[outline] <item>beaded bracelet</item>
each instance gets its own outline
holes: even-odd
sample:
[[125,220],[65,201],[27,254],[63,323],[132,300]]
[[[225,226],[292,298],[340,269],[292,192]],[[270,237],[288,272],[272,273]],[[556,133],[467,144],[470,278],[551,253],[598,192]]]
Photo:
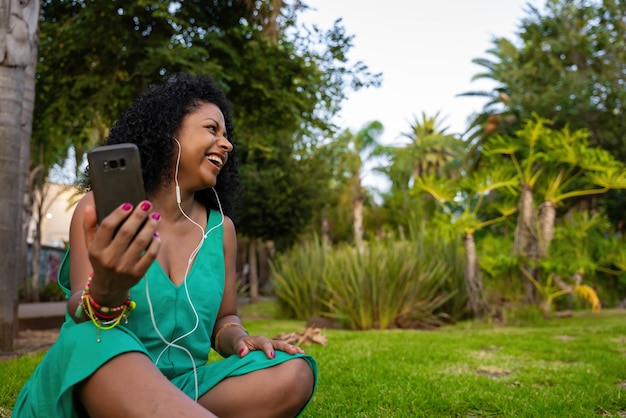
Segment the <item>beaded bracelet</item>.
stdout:
[[83,296],[87,295],[89,298],[89,303],[98,311],[94,311],[95,315],[103,319],[110,319],[114,318],[119,315],[115,313],[121,312],[135,302],[130,301],[130,293],[127,297],[123,304],[119,306],[110,308],[112,307],[101,306],[93,297],[90,290],[92,281],[93,273],[88,276],[87,282],[85,286]]
[[111,308],[102,306],[95,301],[91,295],[90,289],[93,274],[90,274],[81,296],[79,305],[74,315],[78,318],[82,317],[83,312],[87,315],[97,329],[97,342],[101,342],[100,334],[100,330],[109,330],[120,324],[123,319],[128,324],[128,316],[132,310],[136,309],[136,303],[130,300],[130,294],[123,304],[117,307]]
[[214,346],[216,350],[220,353],[221,353],[221,351],[219,347],[219,338],[223,331],[224,331],[229,328],[235,327],[240,329],[243,330],[247,335],[248,333],[246,329],[242,324],[233,322],[231,323],[227,323],[220,326],[218,328],[215,335],[214,342]]

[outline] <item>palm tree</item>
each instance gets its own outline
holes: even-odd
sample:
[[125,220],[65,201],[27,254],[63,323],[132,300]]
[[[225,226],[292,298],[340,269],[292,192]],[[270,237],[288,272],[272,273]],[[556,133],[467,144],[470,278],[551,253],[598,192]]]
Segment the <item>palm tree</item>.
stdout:
[[480,212],[489,194],[503,188],[513,188],[518,181],[506,166],[501,166],[489,171],[483,170],[476,172],[472,176],[457,180],[443,180],[432,175],[417,178],[414,186],[416,190],[424,191],[434,198],[443,210],[446,217],[446,223],[440,227],[451,230],[454,234],[461,234],[464,240],[465,258],[466,263],[464,275],[469,308],[475,318],[480,318],[489,311],[485,296],[483,282],[478,260],[475,239],[475,232],[481,229],[502,221],[515,212],[515,206],[507,205],[505,201],[495,208],[499,212],[499,216],[485,220]]
[[[511,137],[500,135],[490,138],[484,145],[482,152],[487,156],[502,155],[507,157],[510,165],[516,169],[520,193],[518,208],[518,217],[515,232],[513,255],[524,257],[530,262],[523,267],[533,278],[537,277],[536,263],[539,256],[538,240],[535,226],[536,222],[534,195],[534,188],[542,172],[541,163],[542,155],[540,145],[549,130],[542,122],[536,123],[530,121],[525,124],[524,130],[520,131],[517,136]],[[535,287],[531,280],[524,281],[527,302],[534,303]]]
[[420,120],[416,116],[411,126],[411,131],[401,135],[410,140],[396,155],[398,159],[397,164],[411,170],[413,180],[430,175],[441,177],[451,177],[457,174],[454,169],[458,168],[460,150],[463,144],[454,135],[446,133],[449,128],[441,126],[445,119],[440,119],[440,114],[436,113],[433,117],[429,117],[423,112]]
[[0,351],[11,351],[13,344],[13,338],[16,331],[17,295],[17,285],[20,273],[24,271],[26,260],[20,257],[26,255],[21,247],[27,245],[22,235],[23,213],[22,209],[28,156],[30,128],[22,129],[22,123],[30,124],[31,116],[23,113],[32,111],[32,102],[28,103],[24,111],[25,87],[27,75],[26,69],[35,57],[39,11],[39,2],[34,0],[23,2],[0,0],[0,88],[0,155],[2,159],[0,166],[0,178],[3,195],[0,201],[0,266],[3,272],[0,282]]
[[373,155],[373,151],[379,146],[378,139],[382,133],[383,127],[381,123],[376,120],[367,124],[354,135],[349,129],[342,131],[334,145],[344,148],[343,159],[341,162],[343,169],[349,177],[347,190],[353,205],[353,228],[355,245],[361,250],[363,249],[363,208],[367,193],[366,189],[362,184],[362,178],[364,163],[369,157]]
[[482,97],[488,100],[482,111],[472,117],[469,127],[464,135],[470,147],[464,157],[463,165],[469,172],[478,169],[483,157],[481,150],[484,143],[488,138],[496,134],[512,134],[519,126],[519,110],[514,100],[516,96],[507,84],[511,74],[517,71],[516,65],[519,61],[520,53],[512,42],[504,38],[500,38],[494,41],[495,48],[486,51],[494,59],[478,58],[471,61],[484,69],[484,71],[473,76],[471,80],[479,80],[484,79],[496,82],[496,87],[489,91],[468,91],[457,96]]
[[410,193],[412,187],[422,178],[430,176],[441,178],[447,178],[458,179],[461,174],[461,157],[466,144],[455,135],[447,133],[448,127],[442,127],[444,120],[438,113],[431,117],[422,112],[421,118],[415,117],[409,132],[402,133],[403,137],[410,139],[408,143],[396,145],[381,145],[373,152],[373,156],[382,157],[387,160],[385,164],[374,169],[387,176],[391,182],[391,187],[385,194],[385,204],[388,220],[392,226],[402,229],[407,226],[401,223],[400,219],[409,219],[404,216],[408,211],[421,211],[425,209],[425,200],[421,197]]
[[[525,281],[527,302],[534,302],[535,287],[538,280],[537,262],[541,259],[548,257],[550,244],[554,235],[557,205],[561,204],[568,199],[601,194],[605,193],[612,189],[626,189],[626,169],[623,164],[615,160],[607,151],[590,146],[587,130],[579,130],[572,132],[566,127],[558,131],[549,128],[547,120],[536,116],[524,123],[524,128],[513,137],[495,136],[484,144],[484,153],[489,156],[500,155],[506,157],[506,163],[515,168],[521,193],[519,203],[519,213],[515,233],[513,255],[523,257],[529,262],[522,267],[529,280]],[[538,197],[540,203],[536,206],[535,201]]]

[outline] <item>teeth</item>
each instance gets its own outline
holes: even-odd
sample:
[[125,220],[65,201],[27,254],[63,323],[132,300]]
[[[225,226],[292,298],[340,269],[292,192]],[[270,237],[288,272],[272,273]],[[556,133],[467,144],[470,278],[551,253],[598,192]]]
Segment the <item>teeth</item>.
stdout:
[[223,160],[219,157],[215,155],[208,155],[207,158],[208,160],[213,162],[219,167],[221,167],[223,164]]

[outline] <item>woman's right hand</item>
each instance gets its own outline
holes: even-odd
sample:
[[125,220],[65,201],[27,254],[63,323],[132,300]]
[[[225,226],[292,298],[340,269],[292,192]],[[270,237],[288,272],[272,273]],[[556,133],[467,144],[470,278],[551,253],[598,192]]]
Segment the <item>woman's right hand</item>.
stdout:
[[94,299],[104,306],[118,306],[126,299],[129,289],[140,280],[157,256],[160,245],[160,241],[156,229],[161,215],[157,212],[153,212],[151,203],[147,201],[141,201],[134,209],[130,203],[123,204],[109,215],[98,225],[94,206],[89,205],[85,207],[83,225],[89,260],[93,269],[93,277],[91,285],[91,292]]

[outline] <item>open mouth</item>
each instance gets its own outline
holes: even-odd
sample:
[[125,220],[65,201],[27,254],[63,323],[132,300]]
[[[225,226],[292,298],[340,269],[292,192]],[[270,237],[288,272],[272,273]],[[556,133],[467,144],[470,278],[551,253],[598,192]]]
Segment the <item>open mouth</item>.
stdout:
[[225,163],[223,158],[217,155],[213,154],[210,154],[206,156],[207,160],[217,167],[218,168],[222,168],[224,164]]

